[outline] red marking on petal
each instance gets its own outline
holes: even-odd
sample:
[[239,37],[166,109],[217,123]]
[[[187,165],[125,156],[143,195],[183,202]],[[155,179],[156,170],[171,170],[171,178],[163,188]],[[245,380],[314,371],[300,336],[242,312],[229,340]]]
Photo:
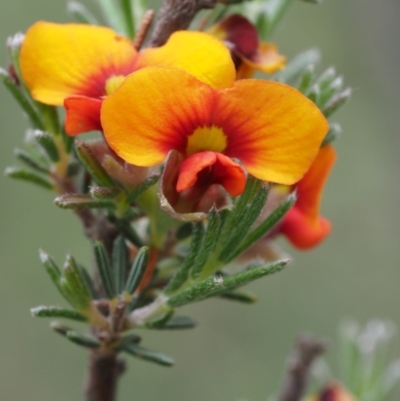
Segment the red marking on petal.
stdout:
[[75,136],[82,133],[95,130],[102,130],[100,119],[100,111],[102,103],[102,99],[86,97],[84,96],[72,96],[65,99],[64,104],[66,111],[65,129],[67,134],[70,136]]
[[224,19],[218,24],[218,28],[226,32],[226,40],[234,45],[233,51],[239,54],[239,56],[243,56],[251,59],[257,51],[259,42],[257,29],[248,19],[238,14],[233,14]]
[[176,188],[179,193],[189,189],[195,185],[199,185],[203,187],[208,187],[213,184],[218,183],[222,185],[232,196],[238,196],[243,192],[246,180],[246,176],[242,167],[238,164],[232,161],[230,158],[219,153],[211,152],[201,152],[192,155],[183,161],[180,167],[178,180]]

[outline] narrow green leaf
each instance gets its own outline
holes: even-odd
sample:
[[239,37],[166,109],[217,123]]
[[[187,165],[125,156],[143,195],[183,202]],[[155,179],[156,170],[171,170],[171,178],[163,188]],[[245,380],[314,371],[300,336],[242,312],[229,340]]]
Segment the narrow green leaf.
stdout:
[[332,142],[341,136],[342,130],[340,125],[336,123],[331,123],[333,124],[330,124],[329,130],[324,139],[321,146],[323,147],[324,146]]
[[124,237],[120,235],[116,239],[113,245],[112,262],[114,273],[114,280],[117,293],[121,294],[124,289],[126,278],[127,271],[128,267],[128,250],[125,241]]
[[50,327],[55,331],[68,339],[72,342],[79,345],[89,348],[96,348],[100,347],[100,343],[95,337],[85,334],[77,332],[57,322],[51,322]]
[[177,330],[190,329],[195,327],[196,326],[196,322],[189,317],[185,316],[181,316],[177,315],[179,316],[173,316],[166,322],[162,325],[147,327],[151,329],[164,330]]
[[78,157],[85,166],[90,174],[97,183],[102,186],[109,187],[114,187],[115,185],[111,177],[108,176],[108,175],[94,155],[88,144],[84,142],[79,140],[75,140],[75,146],[76,152]]
[[234,234],[238,224],[239,224],[247,210],[250,206],[252,200],[258,192],[262,185],[262,181],[259,180],[250,175],[249,175],[246,182],[246,186],[244,191],[241,196],[237,199],[233,210],[229,212],[224,214],[224,220],[223,229],[221,233],[221,237],[225,243],[229,241],[232,235]]
[[129,354],[144,360],[156,363],[163,366],[170,366],[174,365],[174,360],[166,354],[159,352],[152,351],[137,345],[130,343],[123,343],[121,346],[121,350]]
[[314,67],[313,65],[309,65],[305,70],[302,76],[301,77],[300,82],[298,86],[298,90],[304,94],[306,94],[309,90],[312,84],[312,82],[314,78]]
[[326,118],[330,116],[341,107],[348,101],[351,95],[351,90],[352,89],[348,88],[343,91],[332,98],[329,102],[323,109],[322,111]]
[[216,295],[224,293],[228,290],[231,291],[235,289],[245,285],[253,281],[262,277],[276,273],[282,270],[290,261],[288,258],[284,260],[280,260],[261,266],[251,267],[243,272],[233,275],[224,279],[223,285],[216,291]]
[[53,190],[54,188],[53,184],[46,179],[34,172],[15,167],[8,167],[5,171],[5,175],[11,178],[20,180],[32,183],[41,187],[49,190]]
[[119,0],[120,5],[122,13],[125,23],[125,31],[127,35],[128,38],[132,39],[134,38],[135,30],[133,15],[132,9],[131,0]]
[[149,254],[149,247],[141,247],[138,252],[132,265],[125,287],[125,291],[130,294],[133,294],[136,290],[146,270],[148,262]]
[[94,245],[94,250],[96,262],[100,277],[106,294],[109,299],[113,299],[117,295],[115,287],[115,283],[112,274],[111,264],[108,256],[107,251],[103,243],[97,240]]
[[152,175],[145,180],[132,191],[128,196],[128,201],[131,203],[135,201],[138,197],[151,187],[157,183],[159,179],[159,175]]
[[85,309],[88,307],[91,300],[91,294],[81,273],[81,270],[74,259],[71,255],[67,255],[67,258],[63,268],[63,275],[65,280],[61,279],[61,285],[63,289],[67,294],[70,300],[73,301],[73,305],[78,309]]
[[65,318],[77,321],[83,322],[87,321],[87,317],[76,311],[52,306],[38,306],[30,310],[33,317],[42,317],[61,318]]
[[321,95],[319,101],[319,106],[320,108],[324,108],[328,102],[332,99],[332,97],[340,91],[341,91],[343,84],[343,78],[341,77],[337,77],[324,88],[321,87]]
[[67,4],[67,10],[68,12],[77,22],[85,24],[95,25],[99,25],[99,23],[92,13],[82,4],[76,1],[70,0]]
[[322,91],[329,87],[336,76],[336,72],[334,68],[335,67],[330,67],[321,74],[316,82],[316,86],[317,84],[321,90]]
[[22,162],[27,166],[41,173],[45,174],[49,174],[49,170],[47,166],[41,163],[41,161],[37,159],[30,153],[22,149],[17,148],[15,149],[14,150],[14,155]]
[[208,217],[208,223],[207,227],[201,247],[193,262],[191,269],[191,276],[195,279],[200,276],[204,266],[208,259],[210,255],[215,249],[217,245],[220,233],[221,223],[219,213],[216,209],[212,209]]
[[186,280],[189,276],[189,272],[194,263],[199,251],[201,248],[204,235],[204,227],[202,221],[193,226],[193,232],[192,239],[188,254],[182,265],[178,269],[178,270],[174,276],[170,281],[164,291],[166,294],[170,294],[177,290]]
[[317,85],[313,85],[313,86],[309,92],[308,92],[307,96],[311,101],[317,105],[319,105],[319,102],[321,94],[319,87]]
[[174,310],[170,309],[164,313],[150,320],[145,323],[146,328],[155,329],[164,327],[174,314]]
[[94,186],[90,188],[90,194],[94,199],[102,201],[105,200],[105,201],[114,199],[114,198],[120,194],[120,190],[118,188],[114,187],[115,188],[109,187],[102,187]]
[[167,304],[174,308],[190,303],[199,301],[203,299],[207,298],[212,294],[216,293],[223,285],[223,279],[219,277],[210,277],[190,287],[170,297]]
[[294,0],[269,0],[263,7],[267,16],[267,22],[268,20],[267,28],[265,34],[265,39],[270,38],[275,28],[284,15],[290,5]]
[[131,242],[138,247],[142,247],[144,244],[143,240],[142,240],[138,234],[134,229],[129,222],[124,219],[118,219],[115,215],[111,214],[110,213],[107,217],[118,229],[124,236],[127,239]]
[[44,130],[56,136],[60,135],[61,131],[61,128],[58,116],[58,112],[57,107],[52,106],[44,104],[40,102],[34,102],[41,115],[43,122],[44,126]]
[[34,133],[35,139],[41,146],[45,151],[51,161],[56,162],[58,162],[60,159],[59,153],[56,145],[54,141],[52,136],[46,132],[41,131],[39,130],[35,130]]
[[240,245],[235,250],[230,256],[232,261],[242,253],[248,249],[259,240],[265,236],[268,232],[276,226],[276,225],[285,215],[294,204],[297,198],[295,192],[293,192],[283,201],[281,203],[267,218],[252,231],[248,234]]
[[25,38],[25,35],[19,32],[14,35],[7,38],[7,42],[6,43],[8,52],[11,62],[12,65],[15,70],[15,73],[18,78],[19,81],[22,82],[22,76],[20,68],[19,58],[20,54],[20,50],[23,42]]
[[237,213],[239,218],[235,220],[235,224],[232,228],[232,232],[229,239],[220,253],[219,258],[222,262],[227,263],[233,260],[236,251],[242,242],[244,237],[251,228],[260,214],[266,202],[269,191],[269,186],[264,183],[260,183],[259,190],[254,195],[253,199],[242,209],[238,209]]
[[115,206],[112,201],[100,200],[93,199],[90,195],[80,194],[65,194],[55,198],[54,203],[59,207],[65,209],[71,209],[94,208],[111,208]]
[[66,153],[70,154],[75,141],[75,138],[70,136],[66,134],[64,127],[61,127],[61,132],[62,138]]
[[54,261],[47,253],[40,249],[39,254],[40,260],[46,271],[57,288],[62,296],[66,299],[68,303],[71,303],[69,299],[62,289],[60,284],[60,280],[62,276],[61,272],[59,268]]
[[278,81],[290,84],[294,84],[297,78],[302,75],[307,68],[311,65],[317,64],[320,59],[320,52],[315,49],[310,49],[304,52],[303,52],[298,55],[286,65],[285,69],[280,72],[276,75]]
[[123,336],[121,339],[121,344],[124,343],[128,343],[139,344],[141,341],[141,337],[135,334],[130,334]]
[[94,283],[87,270],[84,266],[80,265],[78,265],[79,269],[80,269],[80,273],[82,277],[85,282],[90,294],[92,299],[98,299],[100,298],[98,293],[95,287]]
[[258,299],[255,295],[244,291],[236,290],[238,291],[234,291],[223,293],[220,296],[225,299],[229,300],[236,301],[247,304],[254,304]]
[[33,128],[44,129],[43,123],[41,120],[40,116],[31,103],[21,88],[16,85],[16,84],[9,75],[7,71],[1,68],[0,69],[0,78],[5,86],[6,87],[25,113],[26,113]]
[[112,27],[116,31],[121,34],[126,34],[125,30],[125,26],[121,12],[116,3],[115,0],[98,0],[98,3],[104,17],[108,25]]
[[252,267],[245,271],[229,277],[223,278],[210,277],[195,285],[171,297],[168,301],[168,305],[175,308],[190,303],[195,302],[215,296],[219,296],[233,290],[259,278],[278,272],[286,266],[289,260],[279,260],[279,261],[268,264],[267,265]]
[[101,344],[100,343],[95,337],[85,334],[70,330],[70,331],[67,332],[66,337],[72,342],[78,345],[88,348],[99,348]]
[[52,321],[50,324],[50,327],[55,331],[60,334],[64,336],[66,336],[67,332],[71,330],[70,328],[56,321]]

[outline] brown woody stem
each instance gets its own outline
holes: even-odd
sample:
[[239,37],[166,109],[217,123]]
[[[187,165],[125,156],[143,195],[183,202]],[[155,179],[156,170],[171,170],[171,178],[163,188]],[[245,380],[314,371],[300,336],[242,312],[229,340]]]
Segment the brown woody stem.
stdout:
[[124,370],[124,366],[122,362],[117,359],[115,353],[106,353],[101,350],[96,349],[89,352],[89,356],[85,394],[85,399],[88,401],[116,401],[117,385],[118,379]]
[[216,6],[217,0],[164,0],[164,1],[159,11],[149,43],[149,47],[157,47],[165,44],[171,34],[175,31],[187,29],[195,16],[201,9],[213,8]]
[[278,401],[299,401],[303,396],[308,382],[310,369],[314,360],[326,350],[326,344],[323,342],[311,336],[302,336],[297,340],[293,351],[288,363],[287,372],[283,384],[281,393],[278,398]]

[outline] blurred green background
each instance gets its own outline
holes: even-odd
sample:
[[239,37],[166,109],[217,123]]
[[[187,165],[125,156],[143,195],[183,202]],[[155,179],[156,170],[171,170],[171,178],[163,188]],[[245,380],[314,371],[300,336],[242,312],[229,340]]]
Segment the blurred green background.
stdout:
[[[121,382],[120,401],[137,400],[248,401],[263,401],[279,387],[286,357],[297,333],[308,331],[334,340],[339,322],[345,317],[354,317],[363,322],[372,317],[391,318],[400,326],[400,243],[399,134],[400,92],[399,1],[325,0],[324,5],[316,6],[298,1],[294,5],[275,34],[274,39],[283,54],[291,57],[301,50],[315,46],[323,51],[322,68],[332,65],[345,76],[345,83],[354,88],[352,101],[334,117],[344,127],[344,135],[335,143],[339,156],[324,196],[323,213],[333,221],[334,230],[330,238],[315,251],[304,253],[292,252],[295,262],[283,273],[252,285],[250,289],[259,294],[259,302],[252,307],[215,299],[197,304],[181,312],[193,314],[200,326],[194,331],[144,333],[144,344],[175,356],[177,363],[174,368],[164,368],[134,359],[128,359],[129,368]],[[67,251],[89,265],[91,259],[89,246],[75,217],[69,212],[55,209],[52,195],[36,188],[7,179],[1,176],[0,241],[0,318],[0,399],[6,401],[63,401],[80,400],[86,356],[83,350],[69,343],[48,329],[48,320],[30,318],[29,307],[44,304],[64,304],[38,262],[37,249],[41,246],[61,263]],[[0,5],[0,36],[5,41],[6,37],[18,31],[24,31],[37,20],[68,21],[65,2],[44,0],[1,0]],[[10,95],[0,86],[0,169],[14,163],[13,148],[21,145],[27,123]],[[6,48],[0,54],[0,65],[7,66]],[[336,359],[332,345],[330,359]],[[400,348],[394,356],[400,356]]]

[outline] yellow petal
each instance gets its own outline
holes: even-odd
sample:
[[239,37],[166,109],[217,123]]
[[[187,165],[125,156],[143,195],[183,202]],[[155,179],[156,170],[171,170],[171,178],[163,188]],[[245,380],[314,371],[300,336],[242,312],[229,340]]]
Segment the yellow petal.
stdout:
[[150,66],[171,66],[183,70],[197,78],[201,81],[215,88],[221,88],[228,87],[235,81],[235,68],[228,49],[221,41],[206,33],[189,31],[178,31],[173,34],[165,45],[159,48],[151,48],[141,51],[134,69]]
[[100,97],[105,95],[105,87],[107,79],[113,76],[127,75],[132,71],[134,59],[137,53],[128,39],[117,35],[113,30],[103,27],[80,24],[56,24],[41,21],[35,24],[28,30],[21,51],[21,68],[23,78],[35,99],[44,103],[52,105],[62,105],[65,98],[74,95],[80,95],[90,97]]

